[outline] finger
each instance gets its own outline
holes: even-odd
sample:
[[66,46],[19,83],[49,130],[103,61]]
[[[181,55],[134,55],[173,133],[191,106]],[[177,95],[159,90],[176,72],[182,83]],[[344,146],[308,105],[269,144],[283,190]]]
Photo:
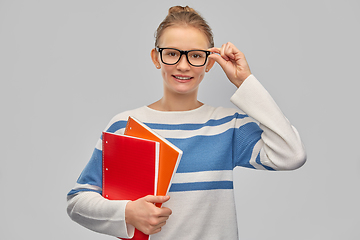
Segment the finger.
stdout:
[[236,60],[237,53],[238,55],[240,52],[233,44],[229,42],[229,43],[226,44],[224,48],[224,53],[228,58],[232,60]]
[[172,214],[172,210],[168,208],[164,207],[160,208],[160,210],[161,210],[158,216],[160,217],[164,217],[167,218]]
[[161,222],[158,224],[154,226],[152,226],[154,230],[160,228],[162,228],[165,224],[166,226],[166,221],[162,221],[164,222]]
[[220,54],[220,48],[213,47],[207,50],[210,51],[210,52]]
[[161,231],[162,230],[160,226],[159,228],[157,228],[154,230],[152,230],[154,231],[149,234],[146,235],[150,235],[155,234]]
[[227,52],[227,48],[228,48],[227,44],[223,44],[220,50],[220,54],[222,58],[223,57],[226,61],[229,61],[229,58],[226,53]]
[[170,196],[157,196],[149,195],[145,197],[145,200],[152,203],[162,203],[167,202],[170,198]]
[[157,233],[161,231],[161,227],[159,227],[149,226],[149,227],[142,229],[138,229],[142,232],[147,235],[152,235]]
[[211,52],[212,53],[216,53],[214,54],[209,55],[209,57],[216,56],[216,54],[217,54],[223,58],[223,59],[228,60],[224,54],[224,50],[222,46],[222,48],[218,48],[214,47],[207,50]]
[[224,69],[228,61],[227,62],[224,58],[217,54],[210,54],[208,58],[215,60],[222,68],[223,69]]
[[161,231],[162,227],[167,224],[166,223],[166,221],[170,218],[168,217],[160,217],[156,219],[156,224],[155,221],[152,225],[150,222],[150,226],[151,226],[149,230],[149,234],[148,235],[154,234]]
[[227,57],[228,55],[228,58],[234,60],[235,58],[235,49],[229,44],[228,44],[225,50],[226,51],[225,53]]
[[213,47],[213,48],[208,49],[208,52],[209,50],[212,54],[209,55],[209,58],[212,58],[218,62],[220,61],[217,61],[221,59],[220,58],[224,59],[221,54],[222,52],[222,48]]
[[160,217],[162,218],[158,218],[154,220],[151,222],[149,222],[149,226],[150,226],[154,229],[159,228],[157,227],[161,227],[165,225],[167,220],[170,218],[168,217]]

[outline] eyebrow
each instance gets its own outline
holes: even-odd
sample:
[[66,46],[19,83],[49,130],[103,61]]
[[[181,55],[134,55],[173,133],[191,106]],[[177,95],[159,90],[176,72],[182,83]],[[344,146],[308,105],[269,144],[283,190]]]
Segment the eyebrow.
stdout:
[[186,49],[187,50],[180,49],[176,47],[158,47],[161,48],[171,48],[179,50],[186,51],[198,50],[207,51],[208,47],[207,49],[198,48]]

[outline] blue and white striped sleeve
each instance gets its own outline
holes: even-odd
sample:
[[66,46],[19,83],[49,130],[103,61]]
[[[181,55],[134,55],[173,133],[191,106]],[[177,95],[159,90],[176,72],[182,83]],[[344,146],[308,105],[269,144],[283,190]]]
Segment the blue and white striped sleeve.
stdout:
[[232,102],[252,118],[259,122],[259,125],[252,123],[245,123],[235,130],[234,143],[234,159],[235,165],[245,166],[257,169],[270,170],[293,170],[302,166],[306,160],[306,155],[304,147],[297,131],[283,114],[271,96],[254,76],[250,75],[243,83],[231,98]]
[[[67,195],[70,196],[79,192],[88,191],[98,192],[96,193],[102,194],[102,135],[101,135],[96,145],[92,155],[89,161],[86,166],[83,170],[79,177],[75,186]],[[106,128],[105,132],[117,133],[122,132],[126,125],[126,121],[119,120],[118,121],[116,115],[110,122]]]
[[100,194],[102,194],[102,153],[101,149],[95,148],[91,157],[85,168],[84,168],[72,190],[68,193],[68,196],[84,191],[91,191],[96,192]]
[[[68,194],[67,199],[68,204],[67,209],[68,214],[72,220],[89,229],[97,232],[117,237],[128,238],[133,238],[135,228],[133,226],[126,224],[125,217],[125,208],[128,201],[124,200],[113,200],[111,201],[102,197],[102,141],[100,137],[91,158],[79,177],[75,186]],[[121,125],[116,122],[112,124],[109,124],[106,131],[116,132]]]

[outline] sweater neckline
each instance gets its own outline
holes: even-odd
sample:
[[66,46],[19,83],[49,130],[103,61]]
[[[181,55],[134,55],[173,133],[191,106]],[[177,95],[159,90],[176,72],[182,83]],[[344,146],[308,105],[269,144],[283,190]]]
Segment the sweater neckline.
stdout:
[[181,111],[166,111],[156,110],[151,108],[147,106],[144,106],[144,108],[148,111],[152,112],[152,113],[168,115],[174,114],[177,115],[184,115],[201,112],[210,106],[206,105],[208,104],[204,104],[199,107],[191,110]]
[[190,123],[200,121],[199,119],[207,118],[209,114],[213,111],[211,106],[205,104],[195,109],[186,111],[161,111],[152,109],[147,106],[143,106],[141,109],[142,115],[141,119],[142,118],[144,122],[160,123],[173,124],[177,124],[181,123],[186,122]]

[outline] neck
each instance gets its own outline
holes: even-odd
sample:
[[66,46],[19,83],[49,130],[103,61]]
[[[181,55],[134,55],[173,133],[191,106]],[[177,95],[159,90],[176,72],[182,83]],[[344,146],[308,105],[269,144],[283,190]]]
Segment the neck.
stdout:
[[150,108],[161,111],[187,111],[195,109],[203,105],[203,103],[199,102],[197,99],[197,91],[193,91],[195,92],[190,95],[186,94],[168,94],[164,93],[164,95],[161,99],[154,103],[148,106],[150,107]]

